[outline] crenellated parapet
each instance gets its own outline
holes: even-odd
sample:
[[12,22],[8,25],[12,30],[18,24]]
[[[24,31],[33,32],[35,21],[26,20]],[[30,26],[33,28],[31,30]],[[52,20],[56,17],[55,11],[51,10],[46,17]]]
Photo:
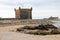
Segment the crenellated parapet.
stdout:
[[32,19],[32,7],[30,8],[20,8],[20,7],[17,9],[13,9],[15,10],[15,14],[16,18],[23,19]]

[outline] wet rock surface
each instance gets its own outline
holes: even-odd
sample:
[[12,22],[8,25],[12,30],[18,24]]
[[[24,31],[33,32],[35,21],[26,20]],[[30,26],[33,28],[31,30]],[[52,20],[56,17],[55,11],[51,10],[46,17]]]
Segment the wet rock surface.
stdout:
[[51,24],[52,25],[46,24],[48,25],[44,25],[32,26],[25,26],[21,28],[17,28],[17,30],[15,31],[22,32],[30,34],[36,34],[34,33],[39,34],[44,33],[45,34],[49,34],[55,30],[57,31],[58,28]]

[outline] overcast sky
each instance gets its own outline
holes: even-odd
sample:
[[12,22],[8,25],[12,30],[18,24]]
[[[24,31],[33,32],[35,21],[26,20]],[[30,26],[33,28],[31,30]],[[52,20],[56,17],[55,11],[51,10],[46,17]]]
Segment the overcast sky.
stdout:
[[0,0],[0,17],[5,18],[15,18],[15,15],[14,8],[18,8],[19,7],[24,8],[28,8],[32,7],[33,8],[32,13],[32,15],[33,19],[37,19],[40,18],[38,19],[43,18],[47,18],[51,16],[56,16],[60,17],[60,0]]

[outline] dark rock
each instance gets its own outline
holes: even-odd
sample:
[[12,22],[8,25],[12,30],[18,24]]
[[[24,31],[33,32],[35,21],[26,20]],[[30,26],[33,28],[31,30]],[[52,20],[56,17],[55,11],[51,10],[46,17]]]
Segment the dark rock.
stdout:
[[22,32],[28,34],[41,35],[52,34],[56,34],[60,33],[58,30],[57,32],[58,28],[51,24],[49,25],[48,23],[47,25],[43,25],[33,26],[25,26],[21,28],[17,28],[17,30],[15,31]]
[[21,28],[18,28],[17,31],[23,31],[24,29],[31,30],[47,30],[52,29],[56,29],[58,28],[53,25],[46,24],[48,25],[43,25],[33,26],[35,27],[31,26],[25,26]]

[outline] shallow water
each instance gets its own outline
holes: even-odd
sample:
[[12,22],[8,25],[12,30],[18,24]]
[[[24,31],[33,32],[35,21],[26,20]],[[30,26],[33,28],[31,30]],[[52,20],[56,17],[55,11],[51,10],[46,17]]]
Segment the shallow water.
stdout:
[[60,27],[60,21],[52,21],[53,23],[53,25],[57,26],[55,27]]

